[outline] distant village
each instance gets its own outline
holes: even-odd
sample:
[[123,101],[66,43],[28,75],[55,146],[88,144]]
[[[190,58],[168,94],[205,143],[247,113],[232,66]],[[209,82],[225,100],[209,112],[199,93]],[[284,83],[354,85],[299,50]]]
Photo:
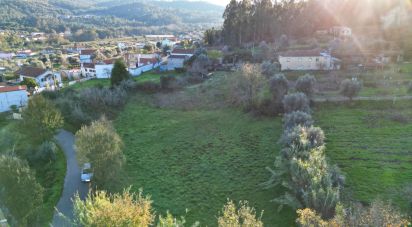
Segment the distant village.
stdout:
[[[122,59],[127,66],[129,73],[135,77],[152,70],[163,72],[185,69],[185,62],[194,55],[196,46],[203,42],[200,34],[190,34],[179,37],[172,35],[146,35],[140,41],[132,40],[98,41],[93,44],[89,43],[71,43],[60,48],[45,48],[39,51],[29,50],[22,50],[14,52],[0,51],[0,112],[8,111],[13,106],[23,106],[27,101],[30,94],[41,92],[45,90],[55,90],[80,82],[92,79],[109,79],[116,59]],[[316,44],[311,48],[293,48],[274,50],[274,48],[265,43],[260,45],[260,52],[271,51],[270,55],[277,55],[267,59],[277,59],[273,63],[278,65],[280,71],[334,71],[343,69],[348,70],[383,69],[387,64],[402,61],[402,51],[391,48],[377,51],[370,51],[353,48],[342,48],[347,43],[354,43],[352,28],[340,26],[315,32],[317,37],[333,37],[332,41],[326,46]],[[228,65],[234,67],[244,61],[261,62],[266,61],[264,53],[258,60],[253,52],[251,57],[240,56],[235,50],[228,50],[227,46],[207,47],[207,48],[222,53],[212,70],[216,70],[216,64],[221,68]],[[33,41],[42,41],[48,39],[48,34],[36,32],[25,36],[25,39]],[[5,67],[4,62],[13,62],[18,68],[12,71],[13,67]],[[33,59],[40,59],[39,65],[26,63],[33,63]],[[26,82],[30,80],[36,82],[34,87]],[[71,34],[61,33],[62,38]]]

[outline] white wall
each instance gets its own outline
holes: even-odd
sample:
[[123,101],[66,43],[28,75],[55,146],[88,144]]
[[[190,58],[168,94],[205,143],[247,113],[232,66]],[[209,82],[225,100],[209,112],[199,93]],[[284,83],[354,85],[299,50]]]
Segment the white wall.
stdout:
[[138,76],[145,72],[149,71],[160,66],[160,64],[158,63],[154,64],[151,64],[147,65],[137,68],[129,69],[129,73],[133,76]]
[[27,104],[28,100],[27,92],[24,90],[19,91],[5,92],[0,93],[0,112],[10,111],[10,106],[14,105],[18,106],[25,105]]
[[167,70],[172,71],[176,69],[174,68],[180,68],[184,67],[184,63],[185,59],[177,58],[170,58],[168,59]]
[[332,58],[323,56],[303,57],[284,57],[280,56],[279,58],[279,62],[281,65],[281,69],[282,71],[287,70],[331,70],[331,59]]
[[101,79],[107,79],[111,77],[111,73],[114,66],[115,65],[112,64],[108,65],[95,65],[96,77],[96,78]]

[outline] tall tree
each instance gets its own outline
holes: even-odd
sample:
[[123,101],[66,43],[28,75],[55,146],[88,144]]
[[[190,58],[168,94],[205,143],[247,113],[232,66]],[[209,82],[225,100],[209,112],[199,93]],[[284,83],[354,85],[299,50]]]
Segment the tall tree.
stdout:
[[112,86],[119,85],[122,81],[130,79],[131,76],[127,69],[127,67],[123,61],[119,59],[117,60],[116,60],[113,68],[111,74],[111,84]]
[[45,98],[41,95],[34,95],[29,101],[27,108],[23,111],[22,116],[23,117],[22,126],[23,134],[30,135],[32,141],[43,142],[50,139],[56,132],[59,129],[63,126],[64,122],[63,116],[54,104],[49,100]]
[[103,117],[102,119],[94,122],[89,126],[83,126],[76,134],[76,141],[75,146],[78,153],[77,157],[80,164],[91,163],[93,172],[94,173],[93,180],[99,188],[113,188],[119,181],[120,174],[125,160],[122,150],[122,141],[119,135],[117,134],[110,121]]
[[9,216],[12,226],[35,226],[39,208],[42,206],[43,198],[43,189],[39,183],[37,183],[34,173],[29,167],[27,163],[15,157],[4,155],[0,155],[0,207],[6,212],[6,216]]

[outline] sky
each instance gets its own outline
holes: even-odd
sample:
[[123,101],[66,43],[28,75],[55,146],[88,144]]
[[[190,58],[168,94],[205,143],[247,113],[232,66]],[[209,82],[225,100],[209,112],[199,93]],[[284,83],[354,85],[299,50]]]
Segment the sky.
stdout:
[[229,0],[203,0],[214,4],[225,6],[231,1]]

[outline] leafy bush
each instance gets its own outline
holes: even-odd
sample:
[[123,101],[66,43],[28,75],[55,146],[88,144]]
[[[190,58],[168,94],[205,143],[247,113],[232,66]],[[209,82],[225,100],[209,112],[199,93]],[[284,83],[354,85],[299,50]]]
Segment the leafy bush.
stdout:
[[314,122],[311,115],[305,112],[300,111],[296,111],[285,115],[283,119],[283,128],[286,130],[294,128],[297,126],[308,127],[312,126]]
[[300,111],[309,113],[310,111],[309,101],[306,95],[302,93],[293,93],[295,94],[290,94],[285,96],[283,100],[283,104],[285,113],[289,113],[297,111]]
[[218,227],[233,227],[238,226],[263,227],[263,222],[261,221],[262,215],[257,217],[255,209],[250,207],[249,206],[248,202],[239,202],[239,209],[232,201],[228,201],[224,207],[221,215],[218,219]]
[[296,83],[296,91],[299,92],[305,93],[307,97],[311,97],[314,94],[315,90],[316,80],[314,76],[307,74],[305,76],[299,77]]
[[142,83],[138,83],[136,87],[136,90],[139,91],[149,93],[156,93],[161,91],[161,86],[157,83],[150,81],[149,81]]
[[33,158],[32,156],[33,161],[38,161],[47,162],[56,160],[57,148],[57,147],[54,142],[46,141],[44,142],[43,142],[35,152],[35,154]]
[[80,94],[80,98],[85,105],[90,108],[96,110],[104,110],[107,108],[116,108],[121,107],[125,105],[127,100],[127,92],[123,89],[117,86],[113,88],[106,88],[102,89],[94,88],[90,88],[82,90]]
[[362,88],[362,84],[360,81],[356,80],[353,80],[347,79],[341,82],[341,89],[340,93],[344,96],[349,98],[351,100],[356,96],[358,95]]
[[178,73],[186,73],[187,71],[187,69],[183,67],[178,67],[180,68],[175,68],[175,72]]
[[293,147],[300,148],[305,150],[309,150],[314,148],[324,146],[325,137],[324,133],[321,128],[311,126],[307,127],[298,126],[285,131],[280,140],[280,144],[284,147]]
[[271,93],[273,101],[277,103],[281,103],[285,95],[288,93],[289,85],[288,81],[284,75],[285,74],[277,74],[270,79],[269,84],[270,93]]

